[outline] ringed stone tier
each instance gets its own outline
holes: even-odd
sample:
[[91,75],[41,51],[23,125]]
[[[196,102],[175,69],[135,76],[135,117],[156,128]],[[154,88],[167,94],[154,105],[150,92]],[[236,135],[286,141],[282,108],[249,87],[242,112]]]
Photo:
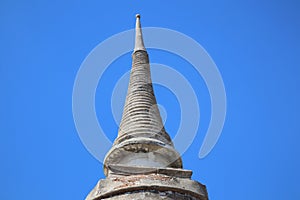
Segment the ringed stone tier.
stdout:
[[198,182],[191,180],[192,171],[182,169],[182,161],[180,155],[175,149],[170,137],[164,127],[157,104],[152,85],[149,60],[148,54],[144,45],[140,21],[140,15],[136,15],[136,28],[135,47],[132,56],[132,66],[129,84],[121,122],[117,137],[111,149],[107,154],[104,161],[104,172],[106,179],[100,180],[96,186],[85,199],[90,200],[106,199],[108,200],[139,199],[152,199],[207,200],[208,198],[206,187]]

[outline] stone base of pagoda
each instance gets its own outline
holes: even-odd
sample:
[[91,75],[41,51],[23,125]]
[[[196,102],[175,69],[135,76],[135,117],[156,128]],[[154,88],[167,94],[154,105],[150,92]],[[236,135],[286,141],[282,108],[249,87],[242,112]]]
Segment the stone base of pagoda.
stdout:
[[110,173],[107,178],[100,180],[87,197],[86,200],[96,200],[105,199],[109,200],[140,199],[150,199],[148,200],[161,199],[196,200],[208,200],[208,197],[206,187],[198,182],[191,180],[192,171],[188,170],[169,168],[158,168],[140,167],[136,167],[117,165],[109,166]]

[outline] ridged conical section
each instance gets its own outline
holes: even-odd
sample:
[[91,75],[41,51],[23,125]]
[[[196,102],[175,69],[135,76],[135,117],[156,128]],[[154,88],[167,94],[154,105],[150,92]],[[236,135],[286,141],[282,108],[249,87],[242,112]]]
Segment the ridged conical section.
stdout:
[[119,130],[118,137],[115,143],[119,143],[129,138],[138,137],[142,137],[153,138],[161,141],[168,144],[172,144],[171,140],[169,136],[166,132],[163,124],[157,104],[153,89],[151,78],[149,60],[148,55],[146,51],[137,51],[132,55],[133,59],[132,68],[130,76],[130,80],[125,104],[122,118]]

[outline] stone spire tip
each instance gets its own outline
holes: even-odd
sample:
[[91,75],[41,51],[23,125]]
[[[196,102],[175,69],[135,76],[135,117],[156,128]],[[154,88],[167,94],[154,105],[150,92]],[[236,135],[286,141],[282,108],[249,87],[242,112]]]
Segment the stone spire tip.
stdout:
[[140,19],[140,14],[136,14],[136,25],[135,29],[136,33],[135,40],[135,45],[134,52],[135,52],[139,50],[147,51],[146,50],[146,49],[144,45],[143,39],[141,26]]

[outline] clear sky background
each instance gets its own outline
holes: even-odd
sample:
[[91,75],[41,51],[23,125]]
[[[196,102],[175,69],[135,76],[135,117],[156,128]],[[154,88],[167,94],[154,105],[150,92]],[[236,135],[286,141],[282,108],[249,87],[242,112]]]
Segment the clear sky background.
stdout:
[[[192,84],[198,96],[201,109],[201,121],[197,137],[183,157],[184,168],[194,170],[193,178],[207,185],[210,199],[214,200],[281,199],[300,199],[299,181],[300,177],[300,148],[299,107],[300,65],[300,2],[295,0],[277,1],[236,1],[169,0],[161,1],[156,0],[82,1],[33,1],[1,0],[0,5],[0,87],[1,95],[0,114],[1,186],[0,199],[84,199],[100,178],[104,178],[101,164],[83,146],[77,134],[72,115],[72,91],[76,74],[83,60],[94,47],[112,35],[134,27],[136,13],[142,14],[142,25],[169,28],[179,31],[191,37],[202,45],[211,56],[217,65],[223,78],[227,95],[227,116],[223,132],[217,144],[210,155],[200,161],[198,154],[210,117],[210,101],[206,86],[200,76],[196,75],[189,64],[175,55],[166,52],[154,50],[149,51],[151,61],[168,65],[181,72]],[[97,115],[106,134],[112,141],[117,135],[117,125],[113,119],[110,108],[110,96],[115,83],[121,75],[131,67],[131,57],[130,53],[121,57],[111,65],[98,86],[96,98]],[[168,115],[166,127],[172,138],[179,125],[179,114],[177,100],[166,88],[155,86],[156,95],[159,103],[165,106]]]

